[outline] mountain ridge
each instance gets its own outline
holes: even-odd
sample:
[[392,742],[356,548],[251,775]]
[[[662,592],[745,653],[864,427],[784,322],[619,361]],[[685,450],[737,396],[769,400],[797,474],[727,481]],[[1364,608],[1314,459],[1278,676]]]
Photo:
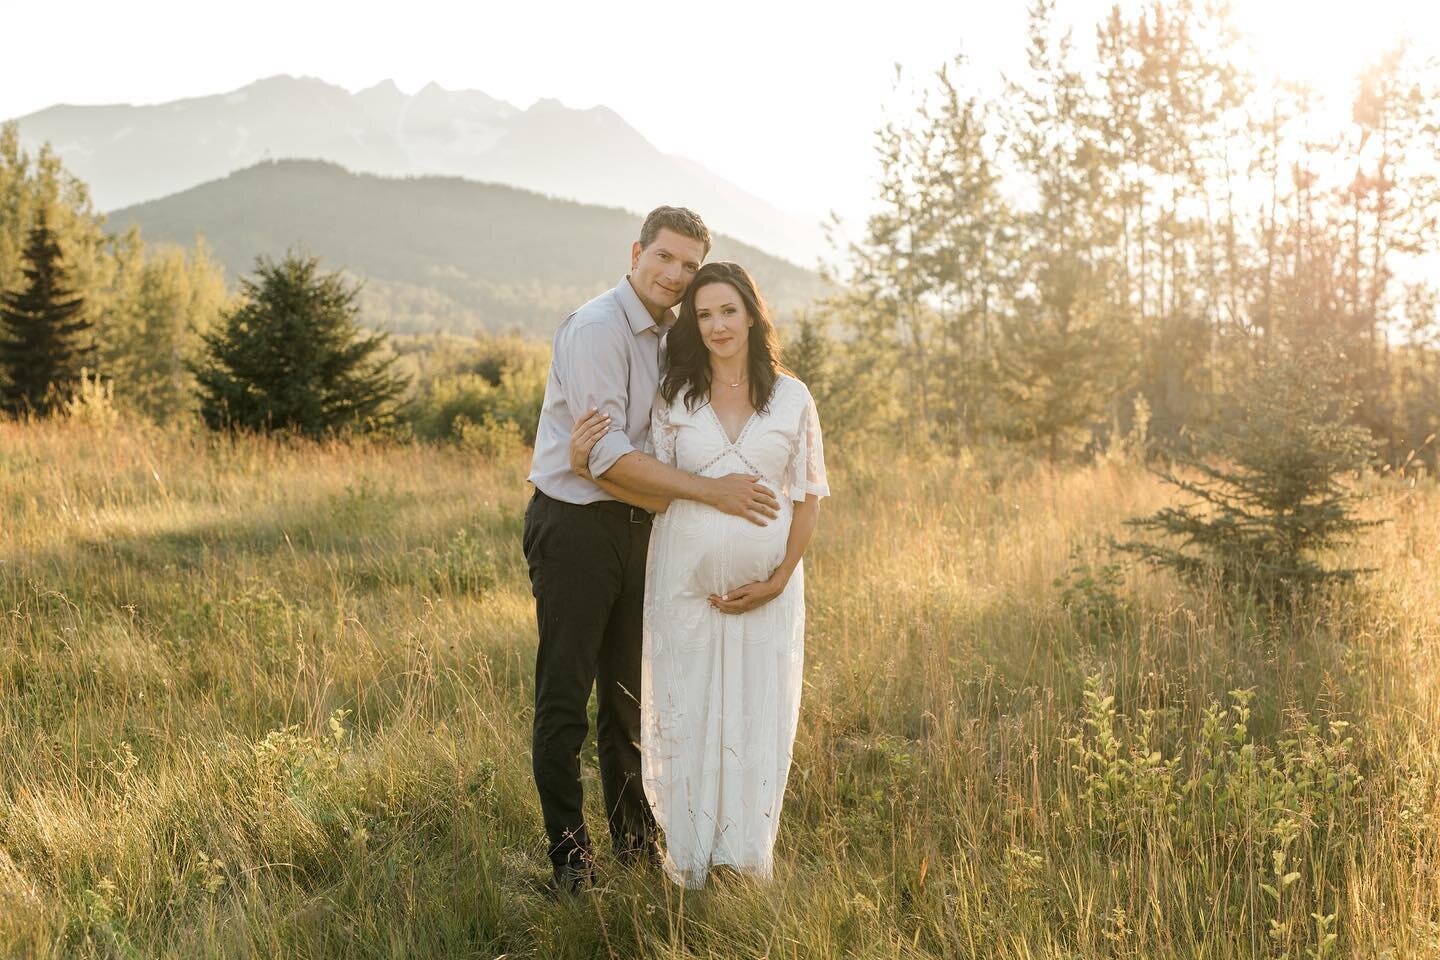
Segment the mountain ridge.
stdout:
[[18,118],[22,143],[28,150],[48,141],[68,168],[87,183],[98,209],[119,210],[221,178],[265,159],[327,159],[351,170],[384,176],[447,175],[514,186],[559,198],[644,212],[663,202],[695,208],[715,228],[799,264],[813,264],[824,247],[820,226],[784,212],[690,159],[664,153],[607,105],[576,109],[545,97],[523,109],[478,90],[449,90],[433,82],[408,95],[389,79],[353,93],[318,77],[277,74],[229,91],[152,104],[53,105]]

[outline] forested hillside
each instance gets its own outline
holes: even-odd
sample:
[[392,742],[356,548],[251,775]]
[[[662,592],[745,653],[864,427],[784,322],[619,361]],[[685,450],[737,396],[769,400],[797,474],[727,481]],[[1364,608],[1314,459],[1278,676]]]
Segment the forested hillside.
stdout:
[[[641,217],[622,210],[558,200],[524,190],[448,177],[387,178],[351,172],[328,162],[289,160],[263,163],[178,194],[110,214],[112,227],[139,226],[147,240],[189,243],[200,233],[232,278],[252,271],[256,255],[280,256],[292,245],[323,255],[325,265],[365,278],[366,321],[400,333],[440,329],[452,332],[519,331],[545,337],[576,306],[611,285],[626,272],[630,244],[638,234]],[[826,288],[818,275],[727,237],[717,235],[710,259],[733,259],[747,265],[776,310],[786,314],[825,294]]]

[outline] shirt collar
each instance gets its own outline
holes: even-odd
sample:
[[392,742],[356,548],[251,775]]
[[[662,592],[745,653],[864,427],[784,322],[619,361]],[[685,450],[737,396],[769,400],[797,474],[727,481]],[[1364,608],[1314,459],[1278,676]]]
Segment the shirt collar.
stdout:
[[622,307],[633,333],[637,335],[653,329],[662,334],[668,331],[675,321],[674,310],[667,310],[662,316],[662,321],[657,324],[636,293],[627,273],[615,287],[616,295]]

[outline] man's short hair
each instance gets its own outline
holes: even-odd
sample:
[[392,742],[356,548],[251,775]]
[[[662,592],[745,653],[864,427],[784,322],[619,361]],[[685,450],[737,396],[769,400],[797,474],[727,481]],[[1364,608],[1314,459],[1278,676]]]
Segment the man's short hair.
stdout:
[[656,238],[661,228],[667,228],[681,235],[702,243],[707,257],[711,246],[711,235],[703,221],[695,212],[683,207],[661,206],[651,211],[646,217],[642,225],[639,241],[642,249],[647,248]]

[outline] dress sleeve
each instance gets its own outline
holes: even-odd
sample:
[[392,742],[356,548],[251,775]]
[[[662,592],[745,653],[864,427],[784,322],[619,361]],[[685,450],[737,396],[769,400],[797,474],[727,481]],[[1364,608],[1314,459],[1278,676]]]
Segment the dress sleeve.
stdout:
[[792,447],[788,483],[790,499],[802,503],[810,493],[820,497],[830,496],[824,461],[823,444],[818,414],[814,401],[808,390],[804,388],[804,401]]
[[671,466],[676,464],[675,440],[676,428],[670,418],[670,405],[657,393],[652,408],[651,427],[649,441],[651,451],[657,460]]

